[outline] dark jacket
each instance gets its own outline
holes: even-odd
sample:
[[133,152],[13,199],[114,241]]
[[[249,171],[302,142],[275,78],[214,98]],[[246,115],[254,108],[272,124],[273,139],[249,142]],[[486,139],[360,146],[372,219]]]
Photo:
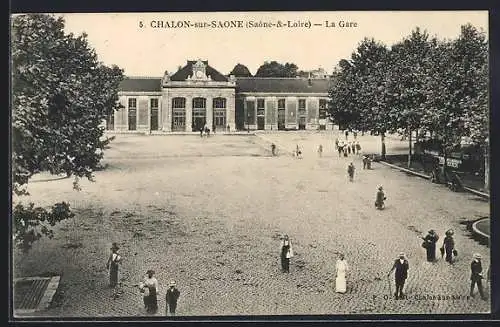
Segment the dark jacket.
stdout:
[[452,236],[445,236],[443,243],[444,248],[451,250],[455,249],[454,248],[454,240]]
[[395,279],[399,280],[403,280],[407,278],[408,274],[409,264],[407,260],[405,259],[403,263],[400,262],[400,259],[396,259],[395,261],[392,269],[395,269]]
[[180,291],[176,288],[175,287],[173,288],[169,288],[166,292],[166,299],[167,303],[176,303],[180,295]]
[[386,198],[384,192],[381,190],[380,189],[377,193],[376,200],[377,203],[379,203],[383,202]]
[[482,268],[481,261],[477,261],[473,260],[471,264],[471,280],[475,281],[479,280],[483,278],[480,274],[482,273]]

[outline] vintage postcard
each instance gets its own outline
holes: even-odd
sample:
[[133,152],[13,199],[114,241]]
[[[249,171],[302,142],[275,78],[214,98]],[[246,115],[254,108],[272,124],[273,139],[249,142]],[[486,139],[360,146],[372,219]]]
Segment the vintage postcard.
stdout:
[[14,318],[101,318],[106,317],[151,318],[244,316],[259,317],[362,315],[405,314],[483,314],[491,312],[489,157],[489,60],[488,11],[317,11],[313,12],[192,12],[21,14],[11,15],[12,109],[12,312]]

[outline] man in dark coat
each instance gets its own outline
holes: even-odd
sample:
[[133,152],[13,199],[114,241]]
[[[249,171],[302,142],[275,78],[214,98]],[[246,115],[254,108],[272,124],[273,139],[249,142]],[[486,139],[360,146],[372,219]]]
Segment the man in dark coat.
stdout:
[[409,265],[408,261],[405,257],[405,255],[402,251],[399,256],[394,262],[392,267],[387,276],[391,276],[390,275],[394,269],[395,271],[395,282],[396,288],[394,296],[395,296],[395,299],[402,299],[404,296],[403,291],[404,283],[408,276]]
[[451,264],[452,264],[453,260],[454,241],[453,236],[453,230],[449,229],[451,230],[446,231],[445,235],[446,235],[443,241],[442,251],[442,255],[444,253],[446,254],[445,259],[445,261]]
[[166,292],[166,307],[165,314],[168,315],[167,311],[169,311],[170,315],[174,317],[177,305],[177,301],[180,295],[180,291],[175,287],[176,285],[175,281],[171,281],[169,286],[170,286],[168,290]]
[[382,185],[380,185],[377,192],[376,197],[375,205],[377,209],[383,209],[384,207],[384,202],[386,199],[385,193],[384,193]]
[[355,168],[353,164],[353,162],[351,162],[348,166],[347,172],[348,172],[349,179],[352,183],[354,176]]
[[473,260],[471,263],[471,276],[470,297],[474,297],[473,291],[476,284],[477,284],[479,293],[482,299],[486,301],[486,296],[485,296],[482,284],[482,279],[484,278],[482,274],[481,254],[475,253],[473,256]]
[[436,250],[436,244],[439,238],[439,237],[433,229],[431,229],[426,236],[422,238],[425,242],[423,244],[426,250],[427,254],[427,261],[432,262],[436,260],[435,254]]

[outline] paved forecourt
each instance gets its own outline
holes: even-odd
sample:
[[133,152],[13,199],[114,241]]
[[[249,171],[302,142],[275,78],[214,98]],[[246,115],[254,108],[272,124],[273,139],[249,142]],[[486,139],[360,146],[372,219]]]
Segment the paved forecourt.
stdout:
[[[471,254],[481,252],[485,271],[489,264],[489,249],[472,240],[461,221],[489,215],[489,204],[468,193],[453,193],[442,187],[375,163],[372,171],[363,171],[360,157],[339,158],[334,151],[332,131],[318,133],[265,133],[264,138],[292,151],[298,142],[305,156],[300,160],[288,155],[273,157],[259,136],[216,136],[202,139],[197,136],[118,136],[104,157],[109,169],[96,173],[96,183],[82,181],[82,192],[71,191],[71,179],[30,183],[33,200],[46,204],[63,200],[70,201],[78,213],[74,220],[62,223],[57,229],[55,240],[41,240],[27,256],[16,255],[16,273],[27,275],[53,271],[61,275],[61,288],[64,292],[59,304],[43,314],[59,316],[131,316],[144,314],[140,294],[135,286],[147,269],[155,269],[160,285],[159,314],[163,314],[165,287],[170,279],[175,279],[181,292],[178,308],[178,315],[359,314],[394,313],[465,313],[488,312],[490,301],[468,298]],[[443,237],[445,229],[454,228],[459,258],[452,267],[441,260],[434,264],[426,262],[418,231],[425,232],[432,227]],[[392,287],[386,275],[399,251],[407,253],[410,264],[409,278],[405,288],[408,299],[396,301],[389,296]],[[124,260],[120,272],[121,286],[116,290],[107,289],[107,273],[104,267],[112,241],[119,242]],[[334,293],[334,270],[337,253],[344,253],[350,267],[347,294]],[[290,236],[295,251],[290,274],[281,274],[279,267],[279,236],[285,232]],[[376,211],[373,206],[377,184],[383,184],[388,197],[386,211]],[[377,151],[380,145],[378,137],[358,136],[364,151]],[[388,137],[388,151],[404,151],[404,143]],[[347,165],[352,160],[357,167],[354,182],[347,181]],[[316,151],[319,144],[323,144],[323,157],[319,158]]]

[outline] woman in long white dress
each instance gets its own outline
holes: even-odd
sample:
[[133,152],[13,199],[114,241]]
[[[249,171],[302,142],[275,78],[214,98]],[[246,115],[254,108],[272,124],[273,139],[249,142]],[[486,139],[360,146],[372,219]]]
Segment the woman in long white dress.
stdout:
[[335,287],[335,291],[339,293],[345,293],[346,291],[346,274],[349,268],[347,263],[343,254],[340,254],[339,258],[336,263],[336,274]]

